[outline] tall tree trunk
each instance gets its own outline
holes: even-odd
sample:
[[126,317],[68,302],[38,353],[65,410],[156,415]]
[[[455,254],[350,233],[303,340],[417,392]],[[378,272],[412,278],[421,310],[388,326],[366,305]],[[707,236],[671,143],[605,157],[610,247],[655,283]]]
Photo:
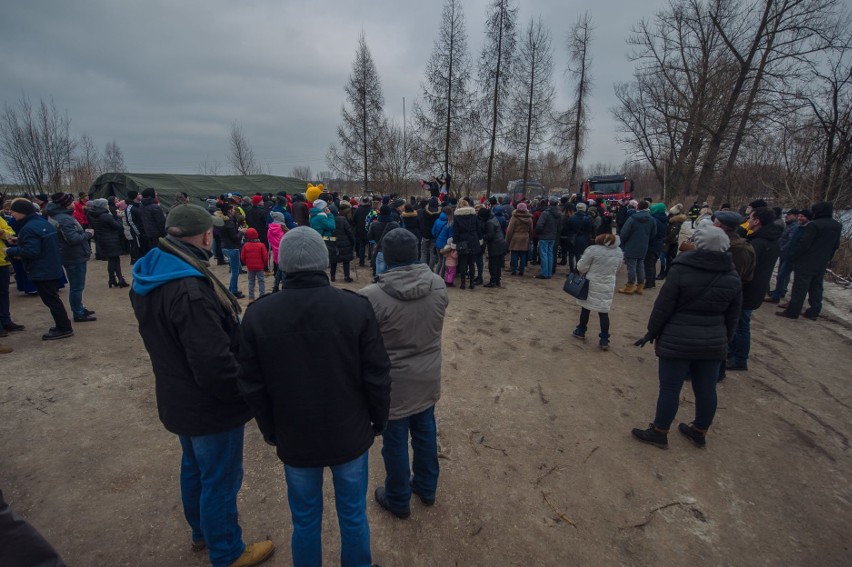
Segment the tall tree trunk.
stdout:
[[580,148],[581,126],[583,103],[585,92],[586,59],[588,32],[585,33],[582,56],[581,71],[578,92],[575,131],[573,152],[569,186],[573,188],[576,180],[577,164],[580,152]]
[[503,23],[504,13],[501,9],[499,23],[499,31],[497,47],[498,56],[495,76],[494,89],[494,93],[492,105],[492,124],[489,156],[487,169],[486,192],[486,198],[490,197],[491,192],[493,168],[494,159],[496,144],[498,116],[498,100],[499,86],[501,71],[502,55]]
[[528,178],[529,166],[529,156],[531,140],[533,103],[535,80],[535,72],[536,68],[535,55],[533,55],[530,68],[531,68],[530,86],[528,104],[527,130],[525,146],[524,163],[522,187],[525,197]]
[[453,15],[451,27],[449,55],[448,85],[447,90],[447,111],[444,156],[444,173],[449,173],[449,156],[452,110],[452,86],[455,33],[455,5],[453,5]]

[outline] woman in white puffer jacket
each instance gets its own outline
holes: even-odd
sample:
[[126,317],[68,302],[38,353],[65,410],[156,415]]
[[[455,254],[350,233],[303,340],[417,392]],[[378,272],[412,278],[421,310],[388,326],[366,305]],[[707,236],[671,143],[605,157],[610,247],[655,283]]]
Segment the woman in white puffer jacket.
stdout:
[[596,237],[594,245],[588,247],[583,254],[577,265],[577,271],[584,274],[589,282],[589,290],[587,299],[583,300],[577,299],[577,304],[581,307],[580,322],[572,334],[575,338],[584,339],[590,316],[592,310],[598,312],[601,327],[599,347],[603,350],[607,350],[609,346],[609,314],[616,285],[616,273],[623,262],[623,253],[619,246],[618,238],[610,233],[605,233]]

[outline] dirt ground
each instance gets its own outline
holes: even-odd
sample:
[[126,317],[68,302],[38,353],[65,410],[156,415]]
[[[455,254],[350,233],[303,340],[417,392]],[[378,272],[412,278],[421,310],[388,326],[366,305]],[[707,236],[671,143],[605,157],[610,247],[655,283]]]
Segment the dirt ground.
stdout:
[[[645,427],[653,416],[657,387],[654,348],[635,348],[657,292],[614,298],[611,351],[597,349],[595,317],[585,343],[570,337],[580,310],[561,290],[563,267],[551,281],[506,277],[503,289],[451,290],[445,326],[443,396],[437,407],[442,467],[436,506],[426,508],[413,499],[411,519],[400,521],[379,509],[371,492],[384,478],[379,439],[371,451],[371,486],[368,506],[374,561],[385,567],[447,565],[852,565],[852,459],[849,436],[852,415],[850,290],[831,289],[834,306],[820,321],[778,319],[768,303],[753,315],[751,371],[733,374],[719,388],[719,409],[704,451],[674,432],[667,451],[638,443],[629,436],[631,427]],[[40,529],[72,566],[208,565],[206,555],[190,552],[190,533],[181,512],[178,481],[180,450],[177,438],[164,430],[157,417],[150,362],[138,334],[126,290],[107,289],[104,262],[91,261],[84,303],[97,312],[98,322],[76,325],[74,339],[42,342],[50,317],[38,298],[12,297],[13,317],[28,329],[2,341],[16,350],[0,359],[0,486],[11,505]],[[281,463],[252,423],[246,428],[245,479],[238,502],[246,542],[271,536],[278,548],[269,566],[290,566],[290,521]],[[325,564],[338,564],[339,537],[328,480],[323,535]],[[690,422],[694,406],[688,385],[683,391],[679,420]],[[370,274],[362,268],[353,290],[368,284]]]

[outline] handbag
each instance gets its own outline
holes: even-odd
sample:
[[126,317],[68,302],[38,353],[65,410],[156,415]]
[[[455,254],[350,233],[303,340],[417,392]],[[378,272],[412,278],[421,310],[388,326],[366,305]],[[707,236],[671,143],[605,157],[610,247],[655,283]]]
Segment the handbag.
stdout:
[[583,300],[588,299],[589,283],[588,279],[576,272],[572,272],[568,274],[564,283],[563,290],[570,295],[578,299]]

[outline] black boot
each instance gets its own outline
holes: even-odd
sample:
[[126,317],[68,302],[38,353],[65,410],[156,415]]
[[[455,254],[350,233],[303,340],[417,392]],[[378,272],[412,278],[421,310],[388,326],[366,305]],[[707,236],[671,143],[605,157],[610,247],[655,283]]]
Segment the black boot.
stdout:
[[694,442],[695,445],[702,448],[706,446],[706,430],[699,430],[692,424],[679,423],[678,429],[682,434]]
[[652,423],[650,423],[648,429],[642,430],[635,427],[632,431],[632,435],[641,441],[655,446],[662,449],[668,449],[667,435],[668,431],[659,429]]

